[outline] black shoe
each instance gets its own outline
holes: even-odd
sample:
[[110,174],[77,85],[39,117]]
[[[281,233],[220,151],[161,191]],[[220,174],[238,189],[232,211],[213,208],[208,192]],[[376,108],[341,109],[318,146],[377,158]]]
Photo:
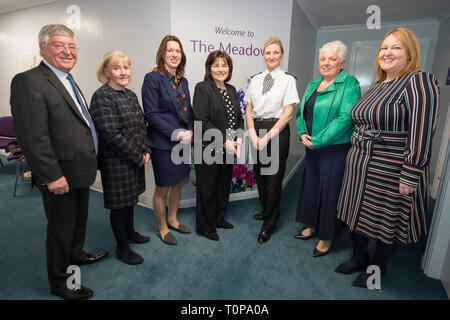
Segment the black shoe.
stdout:
[[128,240],[138,244],[142,244],[150,241],[150,237],[146,236],[143,236],[137,232],[132,233],[134,234],[128,235]]
[[331,248],[325,252],[321,251],[316,248],[314,248],[313,255],[313,257],[320,257],[325,256],[329,252]]
[[108,251],[103,251],[101,252],[95,253],[93,254],[87,253],[83,259],[81,260],[77,260],[71,261],[71,264],[80,266],[83,265],[92,264],[97,262],[101,260],[107,256],[108,255]]
[[335,272],[343,274],[350,274],[356,271],[365,271],[367,268],[369,264],[370,260],[368,255],[363,255],[361,256],[352,256],[350,259],[343,263],[338,266],[335,270]]
[[271,235],[271,232],[265,231],[267,230],[262,229],[258,237],[257,241],[259,244],[263,244],[270,240]]
[[217,226],[217,228],[230,229],[234,228],[234,226],[229,222],[225,220],[223,220],[223,222]]
[[123,252],[119,251],[116,247],[116,249],[115,251],[118,259],[121,260],[126,263],[132,265],[141,264],[144,260],[141,256],[130,249],[122,251]]
[[[353,286],[358,287],[367,288],[367,281],[372,274],[369,274],[365,271],[363,271],[363,272],[359,274],[357,278],[355,278],[352,284]],[[380,268],[380,278],[383,278],[385,275],[387,271],[387,266],[385,265],[381,266],[379,266]]]
[[93,294],[93,291],[86,287],[82,286],[78,289],[77,289],[69,290],[71,289],[66,289],[59,291],[53,290],[52,288],[51,293],[53,294],[61,297],[65,300],[85,300],[91,298]]
[[253,218],[255,220],[259,221],[263,221],[264,219],[264,217],[262,213],[258,213],[254,215]]
[[218,232],[205,232],[203,235],[207,238],[211,240],[218,241],[219,241],[219,237],[217,233]]
[[308,229],[306,228],[301,231],[300,232],[299,234],[295,235],[295,238],[298,239],[303,240],[307,240],[312,238],[316,235],[313,233],[311,235],[307,236],[305,236],[302,234],[304,230]]

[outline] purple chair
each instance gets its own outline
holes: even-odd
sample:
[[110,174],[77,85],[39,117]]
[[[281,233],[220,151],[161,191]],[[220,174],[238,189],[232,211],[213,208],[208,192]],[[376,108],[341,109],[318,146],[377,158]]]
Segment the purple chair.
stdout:
[[[8,144],[12,141],[15,140],[16,137],[13,124],[13,117],[11,116],[6,116],[4,117],[0,117],[0,149],[5,149]],[[0,157],[0,163],[2,167],[4,165],[3,164]]]
[[16,176],[14,190],[13,197],[17,196],[16,195],[16,191],[18,176],[22,174],[22,178],[25,171],[25,159],[24,155],[20,152],[21,153],[10,153],[7,158],[8,161],[15,160],[16,160],[17,164],[16,172]]

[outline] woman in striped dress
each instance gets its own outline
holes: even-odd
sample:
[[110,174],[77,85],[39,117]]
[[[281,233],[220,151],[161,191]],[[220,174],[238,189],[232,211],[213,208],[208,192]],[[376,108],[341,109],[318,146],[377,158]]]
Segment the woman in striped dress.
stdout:
[[[335,271],[339,273],[349,274],[357,270],[365,270],[369,263],[380,267],[382,277],[387,272],[386,264],[394,252],[397,244],[404,245],[418,241],[426,232],[425,213],[427,206],[428,167],[431,155],[431,144],[437,121],[439,90],[436,76],[419,70],[420,49],[417,38],[411,30],[404,28],[398,28],[387,33],[378,51],[376,62],[377,76],[376,81],[353,107],[350,115],[355,127],[351,141],[352,145],[347,156],[345,174],[338,203],[338,217],[348,225],[351,231],[353,250],[353,256],[347,261],[338,266]],[[366,287],[367,280],[370,275],[363,271],[353,282],[353,286]],[[376,252],[371,262],[367,251],[368,243],[371,238],[376,240]]]

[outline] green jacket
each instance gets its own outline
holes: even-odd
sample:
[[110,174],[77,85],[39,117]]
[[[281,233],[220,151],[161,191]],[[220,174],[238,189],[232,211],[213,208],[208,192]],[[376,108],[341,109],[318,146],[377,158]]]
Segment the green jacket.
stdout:
[[355,103],[361,98],[360,89],[358,80],[354,76],[348,75],[343,69],[331,85],[329,85],[326,89],[318,93],[315,103],[313,115],[313,120],[312,133],[308,133],[306,129],[306,123],[303,116],[304,106],[310,97],[318,87],[323,79],[323,75],[311,81],[306,89],[297,112],[297,128],[299,137],[303,134],[307,134],[311,136],[311,141],[314,148],[320,148],[329,145],[343,144],[349,142],[354,128],[354,126],[350,119],[350,111]]

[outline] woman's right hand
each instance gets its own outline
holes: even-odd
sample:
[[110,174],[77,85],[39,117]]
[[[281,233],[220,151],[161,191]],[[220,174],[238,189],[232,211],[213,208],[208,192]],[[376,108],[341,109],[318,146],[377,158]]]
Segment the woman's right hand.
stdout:
[[303,143],[305,147],[309,149],[314,150],[314,146],[313,148],[311,141],[311,136],[310,136],[306,134],[302,134],[300,137],[301,142]]

